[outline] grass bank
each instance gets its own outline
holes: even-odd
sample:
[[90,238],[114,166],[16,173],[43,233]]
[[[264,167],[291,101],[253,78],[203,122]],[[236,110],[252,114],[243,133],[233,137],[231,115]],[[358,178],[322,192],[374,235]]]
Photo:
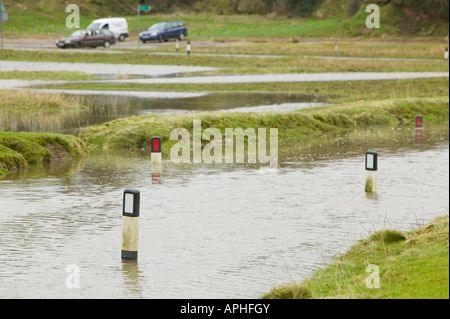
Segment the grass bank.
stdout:
[[194,119],[201,120],[202,128],[218,128],[224,134],[226,128],[278,128],[280,146],[294,142],[298,144],[307,143],[309,139],[328,133],[334,133],[372,127],[396,127],[404,125],[413,127],[414,117],[419,114],[423,115],[428,125],[448,123],[449,117],[449,104],[448,97],[440,98],[404,99],[366,102],[362,101],[319,108],[308,109],[294,112],[250,113],[232,113],[210,112],[190,114],[163,116],[139,116],[119,119],[99,125],[95,125],[84,129],[80,133],[79,137],[94,151],[114,152],[125,151],[132,152],[149,151],[151,136],[161,136],[163,144],[162,151],[164,157],[169,156],[171,147],[179,141],[170,141],[170,134],[174,128],[186,128],[192,135]]
[[[427,225],[416,230],[406,233],[401,232],[395,229],[389,229],[373,233],[368,239],[359,241],[346,253],[339,257],[328,267],[317,272],[310,278],[302,282],[275,288],[261,297],[267,299],[307,299],[330,298],[350,298],[367,299],[371,298],[390,299],[449,299],[449,215],[436,219]],[[379,288],[377,288],[376,283],[370,275],[376,272],[375,268],[368,267],[374,264],[379,270]]]
[[0,132],[0,177],[12,172],[26,169],[30,164],[43,164],[58,161],[66,161],[86,156],[88,153],[87,147],[83,141],[73,136],[60,134],[48,133],[34,133],[22,132],[18,133],[4,132]]

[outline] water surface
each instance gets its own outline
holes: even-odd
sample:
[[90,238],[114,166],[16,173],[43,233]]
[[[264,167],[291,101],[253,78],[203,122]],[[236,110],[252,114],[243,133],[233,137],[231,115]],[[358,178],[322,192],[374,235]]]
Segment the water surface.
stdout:
[[[152,181],[148,156],[116,157],[92,156],[84,162],[30,171],[0,179],[0,298],[255,298],[279,285],[305,279],[373,230],[391,227],[407,231],[448,212],[449,198],[449,141],[447,131],[430,132],[418,140],[406,130],[390,134],[383,131],[376,138],[368,139],[364,136],[341,137],[315,149],[315,156],[308,157],[302,150],[293,150],[291,156],[282,157],[279,170],[256,165],[175,165],[165,160],[159,185]],[[137,263],[123,263],[120,258],[122,193],[125,188],[135,188],[141,191],[139,259]],[[364,147],[379,150],[379,192],[371,197],[364,192]],[[67,265],[77,265],[80,270],[80,288],[68,289],[65,283]]]

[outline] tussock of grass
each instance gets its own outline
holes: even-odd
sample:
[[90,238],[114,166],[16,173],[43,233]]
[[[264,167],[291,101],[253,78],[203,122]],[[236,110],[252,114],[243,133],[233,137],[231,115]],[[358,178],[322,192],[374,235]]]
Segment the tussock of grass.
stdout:
[[296,283],[291,284],[291,285],[274,288],[267,294],[264,295],[260,298],[265,299],[307,299],[311,298],[312,294],[310,290],[304,285]]
[[[266,298],[288,298],[295,295],[301,295],[301,292],[291,290],[307,288],[310,292],[310,298],[358,298],[362,299],[375,298],[400,298],[423,299],[430,298],[449,299],[449,215],[436,218],[433,222],[425,226],[405,234],[397,230],[385,230],[374,233],[368,239],[359,241],[346,253],[339,257],[328,267],[317,272],[310,278],[301,283],[277,288],[262,297]],[[376,265],[379,269],[379,288],[369,288],[366,282],[373,271],[367,271],[369,265]],[[290,291],[288,295],[285,291]]]
[[30,133],[24,132],[18,133],[0,132],[0,176],[14,171],[26,169],[30,164],[40,164],[54,160],[54,157],[49,148],[53,145],[60,145],[67,153],[67,157],[73,158],[80,158],[86,156],[88,152],[85,143],[74,136],[50,133]]
[[368,240],[376,242],[383,241],[387,243],[393,243],[407,239],[406,238],[406,236],[402,232],[395,229],[389,229],[385,230],[376,232],[370,236]]

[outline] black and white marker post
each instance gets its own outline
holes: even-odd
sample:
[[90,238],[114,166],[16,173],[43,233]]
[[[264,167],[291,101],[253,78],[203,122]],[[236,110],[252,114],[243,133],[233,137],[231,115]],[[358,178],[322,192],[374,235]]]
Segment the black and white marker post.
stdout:
[[158,184],[161,172],[161,145],[162,147],[161,138],[159,137],[152,137],[151,140],[151,166],[152,180],[154,184]]
[[140,194],[139,190],[129,189],[125,189],[123,195],[123,214],[122,212],[123,220],[122,247],[121,255],[122,259],[136,260],[138,256],[139,223],[140,203]]
[[378,153],[375,151],[370,151],[370,150],[366,152],[365,159],[366,180],[365,187],[365,192],[369,193],[373,193],[377,192],[378,172]]

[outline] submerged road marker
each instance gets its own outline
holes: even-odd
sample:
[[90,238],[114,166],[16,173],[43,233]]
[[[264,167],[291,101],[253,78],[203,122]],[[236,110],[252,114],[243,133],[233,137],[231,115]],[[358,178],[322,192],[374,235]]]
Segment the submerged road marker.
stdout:
[[125,189],[123,196],[123,223],[122,244],[122,248],[121,255],[122,259],[137,259],[138,255],[139,222],[140,204],[140,194],[139,190],[129,189]]
[[423,136],[423,116],[421,115],[419,115],[415,117],[415,131],[416,143],[420,143]]
[[365,169],[367,173],[365,187],[365,192],[370,193],[378,192],[377,191],[378,173],[378,163],[377,165],[378,157],[378,153],[375,151],[370,151],[370,150],[366,152],[365,159]]
[[161,139],[160,137],[152,137],[151,140],[151,168],[152,180],[154,184],[159,184],[159,180],[161,171],[161,148],[162,144]]

